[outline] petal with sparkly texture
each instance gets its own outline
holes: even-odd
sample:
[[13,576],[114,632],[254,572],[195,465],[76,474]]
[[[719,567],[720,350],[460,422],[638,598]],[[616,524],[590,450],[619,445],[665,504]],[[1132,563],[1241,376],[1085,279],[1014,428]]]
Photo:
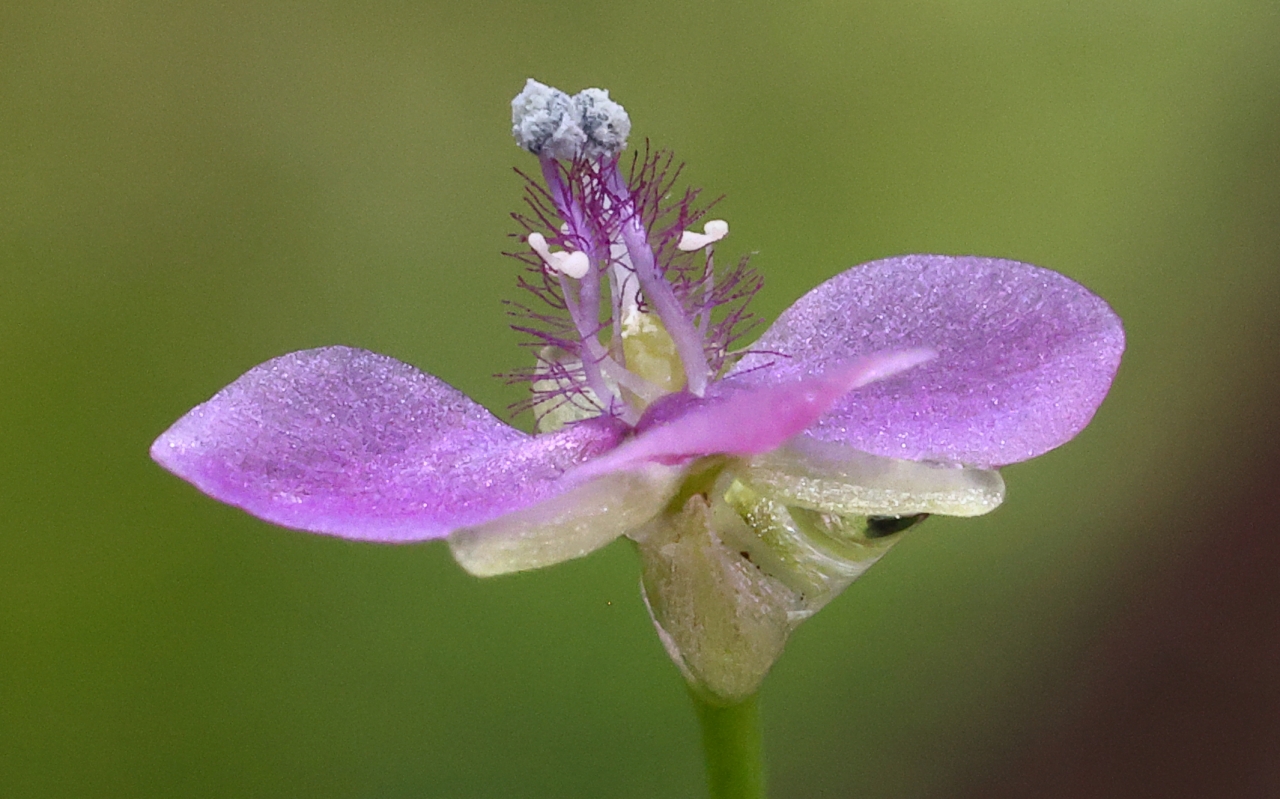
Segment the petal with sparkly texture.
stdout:
[[869,453],[908,460],[931,460],[987,467],[1023,461],[1065,443],[1084,428],[1108,392],[1126,342],[1122,324],[1107,303],[1077,283],[1057,273],[1023,263],[989,258],[915,255],[877,261],[847,270],[812,290],[781,315],[726,378],[728,385],[767,385],[820,372],[832,364],[888,348],[931,347],[939,353],[934,361],[843,398],[805,434],[818,440],[840,442]]
[[288,527],[356,539],[397,542],[439,538],[460,527],[479,525],[559,495],[570,487],[558,478],[568,469],[617,444],[622,428],[608,418],[581,422],[550,435],[531,436],[510,427],[445,382],[387,356],[344,346],[294,352],[255,367],[179,420],[155,442],[150,453],[157,462],[211,496],[268,521]]
[[703,399],[684,394],[668,395],[650,407],[637,426],[637,437],[572,471],[571,478],[578,480],[655,463],[673,465],[706,455],[748,456],[770,451],[808,428],[836,402],[851,391],[925,363],[934,357],[933,350],[919,348],[873,354],[841,364],[830,364],[821,376],[742,388]]

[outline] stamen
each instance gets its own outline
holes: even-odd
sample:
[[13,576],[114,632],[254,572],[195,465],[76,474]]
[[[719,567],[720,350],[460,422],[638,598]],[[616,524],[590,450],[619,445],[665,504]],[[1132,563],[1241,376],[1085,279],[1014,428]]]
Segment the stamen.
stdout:
[[686,375],[686,385],[690,393],[703,397],[709,381],[710,372],[702,340],[690,317],[686,313],[670,284],[665,280],[657,263],[633,195],[615,165],[606,175],[607,187],[622,211],[619,218],[621,239],[625,246],[641,290],[647,302],[663,323],[674,342]]
[[562,274],[574,279],[582,279],[590,269],[590,260],[586,253],[581,251],[565,251],[551,252],[544,236],[540,233],[534,232],[529,234],[527,240],[532,249],[539,255],[550,271]]
[[728,235],[729,229],[727,221],[718,219],[709,221],[704,226],[704,233],[698,233],[688,230],[682,232],[680,240],[677,245],[678,249],[685,252],[694,252],[724,238]]
[[[718,275],[713,257],[715,243],[728,236],[728,222],[711,219],[699,232],[686,229],[707,210],[694,207],[698,191],[671,194],[680,169],[665,150],[634,161],[630,180],[624,178],[618,159],[631,129],[625,110],[600,89],[586,89],[573,96],[531,80],[512,103],[512,130],[518,144],[538,156],[545,189],[530,179],[526,201],[532,214],[515,216],[525,229],[529,251],[516,254],[537,276],[521,283],[552,308],[551,315],[521,309],[530,326],[517,328],[548,344],[559,346],[577,359],[573,372],[563,375],[563,391],[581,391],[593,407],[630,423],[641,410],[662,395],[681,390],[702,397],[713,375],[720,372],[746,315],[742,307],[760,283],[742,262]],[[721,319],[712,319],[714,308],[725,308]],[[568,315],[567,323],[553,318],[557,312]]]

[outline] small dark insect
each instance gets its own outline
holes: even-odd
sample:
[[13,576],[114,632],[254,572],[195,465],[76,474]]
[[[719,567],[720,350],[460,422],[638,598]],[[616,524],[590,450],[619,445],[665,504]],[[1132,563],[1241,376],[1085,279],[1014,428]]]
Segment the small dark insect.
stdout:
[[905,516],[871,516],[867,518],[866,538],[872,539],[884,537],[906,530],[928,517],[929,514],[916,514]]

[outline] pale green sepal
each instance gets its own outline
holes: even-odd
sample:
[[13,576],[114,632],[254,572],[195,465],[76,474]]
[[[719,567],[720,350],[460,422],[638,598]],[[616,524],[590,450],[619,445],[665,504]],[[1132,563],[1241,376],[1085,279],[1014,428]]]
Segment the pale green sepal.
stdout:
[[[793,625],[793,613],[803,608],[799,594],[752,563],[749,552],[726,545],[721,536],[724,524],[746,526],[744,521],[731,514],[718,518],[704,494],[693,494],[680,509],[670,509],[636,533],[642,563],[642,588],[647,606],[665,648],[692,688],[724,704],[740,701],[753,694],[781,652]],[[738,531],[734,538],[749,538],[749,530]]]
[[751,458],[739,477],[746,485],[787,505],[846,515],[881,516],[906,516],[924,513],[957,516],[977,516],[994,510],[1004,499],[1004,483],[998,471],[903,460],[868,454],[838,443],[820,441],[801,435],[777,450]]
[[681,472],[673,467],[651,466],[641,470],[606,475],[529,508],[508,514],[488,523],[455,531],[447,540],[458,563],[474,576],[490,576],[540,568],[584,556],[645,523],[655,516],[670,499],[678,484]]
[[[752,562],[765,572],[797,592],[802,601],[790,613],[791,621],[796,624],[814,614],[872,566],[901,538],[900,534],[871,538],[866,536],[867,517],[850,517],[821,514],[795,507],[788,508],[776,500],[759,494],[735,480],[724,493],[725,502],[717,504],[715,518],[723,541],[730,549],[748,553]],[[735,517],[746,524],[733,524]]]

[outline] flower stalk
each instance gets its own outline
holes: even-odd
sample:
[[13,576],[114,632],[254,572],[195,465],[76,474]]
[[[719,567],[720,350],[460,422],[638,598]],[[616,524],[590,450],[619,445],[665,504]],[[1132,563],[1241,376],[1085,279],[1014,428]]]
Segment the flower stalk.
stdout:
[[690,695],[700,722],[710,799],[766,799],[762,733],[757,693],[733,704],[720,704],[710,700],[692,688]]

